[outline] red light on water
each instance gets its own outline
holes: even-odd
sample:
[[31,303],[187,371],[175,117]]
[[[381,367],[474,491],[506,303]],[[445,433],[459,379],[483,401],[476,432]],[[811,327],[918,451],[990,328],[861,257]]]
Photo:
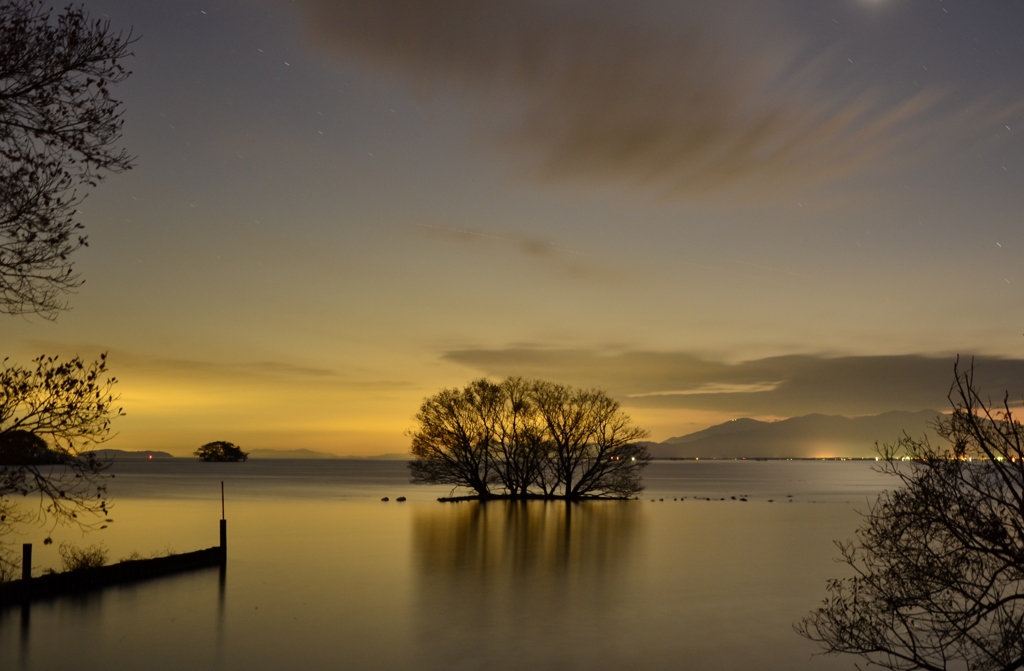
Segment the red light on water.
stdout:
[[153,459],[153,455],[149,455],[148,459],[151,460]]

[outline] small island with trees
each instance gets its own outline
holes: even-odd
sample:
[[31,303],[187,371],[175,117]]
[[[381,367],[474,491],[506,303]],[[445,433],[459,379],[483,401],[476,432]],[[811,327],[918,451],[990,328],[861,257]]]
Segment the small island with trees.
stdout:
[[193,453],[198,457],[200,461],[209,462],[242,462],[246,461],[248,457],[248,453],[242,451],[240,447],[228,441],[215,441],[205,444]]
[[511,377],[497,383],[485,379],[475,380],[462,389],[446,389],[424,400],[416,416],[417,428],[411,432],[413,460],[409,464],[414,484],[444,484],[473,491],[472,495],[439,498],[443,501],[504,499],[624,499],[636,497],[643,489],[641,474],[651,457],[642,441],[649,433],[635,424],[603,390],[578,388],[544,381]]

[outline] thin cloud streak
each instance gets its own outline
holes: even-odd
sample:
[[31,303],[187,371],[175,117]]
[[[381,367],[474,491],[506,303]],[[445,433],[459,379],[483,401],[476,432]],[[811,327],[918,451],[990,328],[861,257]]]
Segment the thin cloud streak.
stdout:
[[[952,113],[936,114],[945,93],[930,89],[893,102],[874,90],[828,92],[822,83],[827,67],[816,58],[797,60],[798,45],[780,40],[754,50],[731,47],[737,40],[716,27],[697,1],[676,7],[687,18],[682,36],[642,24],[635,16],[607,3],[553,3],[534,0],[381,0],[371,3],[348,0],[302,0],[312,41],[324,49],[403,78],[422,90],[458,89],[485,103],[480,114],[507,124],[501,143],[512,153],[525,156],[534,174],[546,180],[595,180],[654,190],[668,199],[694,199],[729,191],[772,200],[790,190],[847,175],[924,137],[942,137],[964,121]],[[820,61],[834,60],[834,54],[821,54]]]
[[755,393],[775,391],[783,382],[765,382],[744,384],[730,383],[707,383],[690,389],[680,390],[659,391],[631,394],[627,395],[627,398],[645,398],[663,396],[687,396],[713,394],[734,394]]
[[143,378],[152,382],[179,380],[183,379],[195,382],[199,386],[217,383],[271,385],[287,385],[293,383],[309,385],[325,385],[345,389],[371,391],[406,390],[419,388],[416,384],[406,381],[370,379],[372,372],[356,370],[342,372],[334,369],[271,360],[228,362],[168,357],[104,347],[93,344],[75,345],[45,341],[26,342],[26,351],[48,352],[70,357],[82,353],[86,359],[106,351],[112,370],[122,380]]
[[364,379],[360,376],[325,368],[312,367],[274,361],[259,361],[224,363],[196,360],[164,358],[113,351],[110,356],[115,358],[123,375],[142,374],[154,380],[186,377],[209,383],[217,381],[239,384],[298,384],[324,386],[347,390],[380,391],[413,389],[417,386],[409,382]]
[[548,240],[535,236],[523,236],[515,234],[498,235],[468,229],[419,223],[415,229],[420,233],[435,239],[467,245],[505,248],[542,264],[555,273],[574,279],[584,279],[590,281],[616,281],[622,279],[626,274],[616,271],[613,267],[598,264],[592,255],[560,247]]
[[[502,350],[463,350],[447,352],[443,358],[488,376],[522,375],[603,388],[633,408],[722,412],[737,415],[786,417],[814,413],[854,416],[901,410],[945,409],[948,405],[947,394],[953,381],[954,356],[915,354],[880,356],[855,356],[789,355],[731,363],[688,352],[623,351],[610,354],[593,350],[555,350],[515,348]],[[1024,360],[978,356],[974,361],[977,386],[999,404],[1007,392],[1011,403],[1024,397]],[[961,371],[970,366],[970,357],[961,357]]]

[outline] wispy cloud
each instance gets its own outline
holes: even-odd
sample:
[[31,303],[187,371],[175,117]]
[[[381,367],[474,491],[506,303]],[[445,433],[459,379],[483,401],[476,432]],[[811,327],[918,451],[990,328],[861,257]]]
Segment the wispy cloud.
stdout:
[[[775,197],[788,190],[849,174],[915,139],[941,137],[957,127],[954,113],[936,114],[944,93],[932,88],[898,100],[888,99],[875,90],[834,91],[823,85],[825,62],[835,61],[835,53],[808,58],[793,40],[774,39],[770,44],[761,32],[738,36],[714,24],[701,2],[675,2],[668,29],[637,18],[644,13],[630,3],[586,3],[531,0],[376,0],[301,0],[313,42],[343,57],[392,73],[422,90],[460,90],[481,103],[481,118],[502,123],[500,143],[546,180],[596,180],[652,189],[668,198],[695,198],[731,190],[758,197]],[[757,50],[736,43],[756,37]]]
[[526,236],[513,233],[498,234],[461,228],[420,223],[416,225],[416,232],[432,238],[465,245],[475,246],[480,248],[501,249],[512,252],[542,265],[552,272],[566,277],[600,281],[605,280],[609,281],[622,279],[625,275],[606,263],[600,263],[590,254],[560,246],[549,240],[536,236]]
[[[688,352],[623,351],[610,354],[598,351],[513,348],[501,350],[462,350],[445,353],[444,359],[464,365],[476,373],[497,377],[520,375],[604,388],[632,407],[712,411],[759,416],[791,416],[812,413],[855,415],[873,414],[893,410],[945,409],[948,405],[947,394],[953,381],[954,356],[915,354],[883,356],[853,356],[789,355],[731,363]],[[980,389],[999,403],[1007,391],[1012,402],[1024,397],[1024,360],[986,357],[975,358],[976,381]],[[961,369],[970,365],[970,357],[961,359]]]
[[108,363],[113,374],[122,379],[143,379],[155,383],[187,380],[195,383],[197,389],[205,385],[218,384],[271,386],[280,384],[284,387],[294,384],[323,385],[352,390],[380,390],[413,389],[419,386],[411,382],[399,380],[380,380],[372,371],[356,370],[343,370],[272,360],[222,361],[170,357],[141,352],[108,348],[94,344],[74,344],[45,341],[26,342],[26,354],[36,351],[68,357],[80,354],[85,358],[94,358],[104,351],[108,354]]
[[687,396],[717,394],[739,394],[769,392],[778,388],[783,382],[743,383],[706,383],[689,389],[673,390],[628,394],[626,398],[645,398],[663,396]]

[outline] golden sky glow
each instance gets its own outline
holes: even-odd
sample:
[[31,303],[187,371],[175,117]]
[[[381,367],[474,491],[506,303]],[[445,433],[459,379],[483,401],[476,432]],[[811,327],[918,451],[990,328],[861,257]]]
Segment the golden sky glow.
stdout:
[[519,374],[607,388],[658,441],[740,415],[770,418],[813,412],[851,414],[943,407],[955,353],[988,355],[986,374],[995,396],[1022,378],[1024,157],[1019,65],[1024,48],[1013,29],[1024,19],[1019,3],[873,2],[845,0],[595,3],[423,1],[86,0],[87,9],[141,35],[129,80],[117,90],[126,108],[125,147],[138,157],[136,169],[103,182],[80,209],[91,243],[77,258],[86,283],[57,322],[8,318],[0,332],[3,354],[21,362],[43,352],[93,356],[108,350],[127,414],[111,447],[189,453],[204,441],[228,439],[245,447],[313,448],[357,456],[401,451],[422,397],[483,375]]

